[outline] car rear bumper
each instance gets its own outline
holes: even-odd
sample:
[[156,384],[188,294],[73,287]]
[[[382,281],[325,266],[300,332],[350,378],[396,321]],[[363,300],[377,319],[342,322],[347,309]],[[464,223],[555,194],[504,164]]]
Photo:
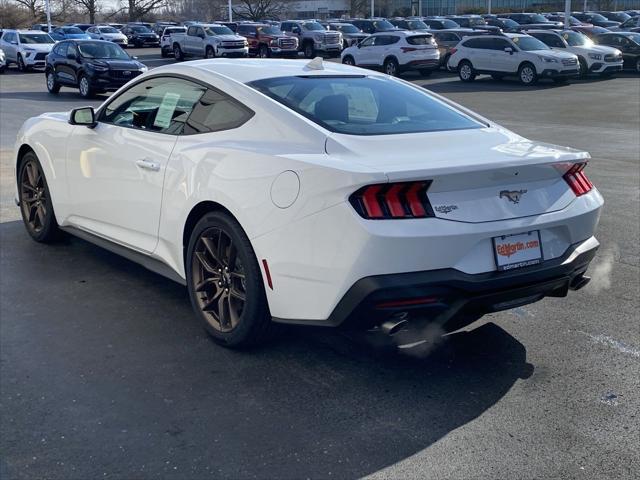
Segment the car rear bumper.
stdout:
[[430,58],[426,59],[414,60],[409,62],[402,67],[406,70],[417,69],[424,69],[428,70],[430,69],[434,70],[440,67],[440,58]]
[[467,274],[454,269],[444,269],[429,271],[370,276],[357,281],[345,294],[327,319],[322,321],[296,320],[274,318],[275,322],[338,327],[367,328],[380,323],[400,313],[412,313],[442,324],[455,322],[456,326],[461,327],[460,319],[469,319],[468,324],[485,314],[517,307],[538,301],[547,296],[565,297],[570,289],[577,289],[579,283],[595,255],[599,245],[594,236],[584,241],[572,246],[560,257],[537,265],[516,270],[475,274]]

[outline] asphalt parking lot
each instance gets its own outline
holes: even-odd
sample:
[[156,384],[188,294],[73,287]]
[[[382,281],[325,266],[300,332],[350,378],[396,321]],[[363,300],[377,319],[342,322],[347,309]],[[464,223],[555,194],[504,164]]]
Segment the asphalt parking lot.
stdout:
[[[43,73],[20,74],[13,68],[0,78],[0,266],[0,477],[68,479],[109,478],[372,478],[635,478],[640,467],[640,79],[627,73],[609,80],[587,79],[559,87],[545,82],[533,88],[485,77],[466,85],[455,76],[440,72],[427,79],[409,75],[404,77],[476,111],[529,138],[588,150],[593,158],[586,173],[606,198],[598,235],[602,247],[590,271],[594,280],[584,289],[563,299],[550,298],[529,306],[489,316],[465,330],[432,342],[418,352],[399,352],[386,339],[317,329],[288,329],[277,342],[252,352],[234,352],[214,345],[197,323],[183,288],[117,256],[72,237],[48,247],[30,241],[12,202],[11,151],[17,130],[26,118],[47,111],[60,111],[87,104],[75,90],[63,89],[57,97],[47,94]],[[152,68],[167,62],[152,50],[131,50]]]

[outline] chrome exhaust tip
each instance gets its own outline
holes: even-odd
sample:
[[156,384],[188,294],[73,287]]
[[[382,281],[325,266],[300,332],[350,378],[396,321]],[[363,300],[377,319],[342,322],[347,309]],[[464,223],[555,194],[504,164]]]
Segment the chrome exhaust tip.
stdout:
[[390,336],[392,336],[396,334],[402,330],[408,325],[408,321],[406,319],[406,313],[396,316],[395,317],[381,324],[381,328],[383,332]]
[[587,285],[590,282],[591,278],[587,276],[583,275],[581,275],[576,277],[571,281],[570,285],[570,289],[576,291],[581,289]]

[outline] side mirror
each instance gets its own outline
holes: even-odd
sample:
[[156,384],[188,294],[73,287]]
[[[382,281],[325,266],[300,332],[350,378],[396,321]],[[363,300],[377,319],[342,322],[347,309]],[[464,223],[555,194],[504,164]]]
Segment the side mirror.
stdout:
[[513,48],[511,47],[505,47],[504,50],[506,53],[513,54]]
[[132,56],[131,58],[134,60],[138,60],[138,56]]
[[72,125],[83,125],[91,128],[95,127],[97,123],[95,120],[95,113],[93,107],[81,107],[72,110],[70,114],[69,123]]

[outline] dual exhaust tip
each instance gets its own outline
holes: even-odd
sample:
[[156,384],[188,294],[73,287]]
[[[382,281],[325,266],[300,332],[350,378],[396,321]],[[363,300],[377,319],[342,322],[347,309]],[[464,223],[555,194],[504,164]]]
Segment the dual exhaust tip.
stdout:
[[575,291],[579,290],[583,288],[591,281],[591,277],[590,277],[583,275],[578,275],[572,279],[569,285],[570,289]]
[[401,312],[396,314],[390,319],[381,324],[380,328],[386,335],[392,336],[398,333],[404,329],[408,326],[407,316],[408,316],[407,312]]

